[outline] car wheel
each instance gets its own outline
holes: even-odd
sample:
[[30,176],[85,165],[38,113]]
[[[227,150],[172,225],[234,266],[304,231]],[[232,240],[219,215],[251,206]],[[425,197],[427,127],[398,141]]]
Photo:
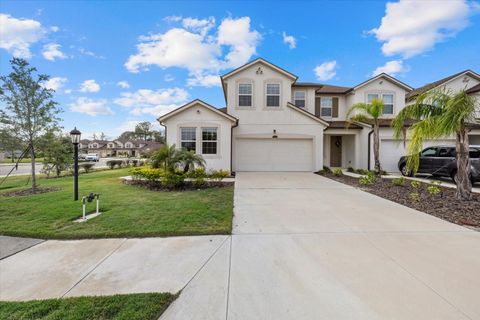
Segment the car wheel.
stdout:
[[407,166],[405,164],[401,166],[400,171],[401,169],[401,174],[404,176],[411,176],[411,173],[407,170]]

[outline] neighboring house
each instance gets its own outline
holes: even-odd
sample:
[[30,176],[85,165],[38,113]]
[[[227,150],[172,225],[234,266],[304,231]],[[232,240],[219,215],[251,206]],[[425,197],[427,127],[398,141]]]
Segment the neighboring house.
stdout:
[[[405,152],[403,143],[394,140],[390,124],[395,115],[405,106],[406,100],[415,90],[403,82],[383,73],[353,87],[344,87],[313,83],[297,82],[297,76],[263,59],[259,58],[222,76],[221,80],[227,108],[218,109],[200,100],[195,100],[159,118],[160,124],[166,127],[166,143],[191,150],[204,156],[208,169],[225,169],[233,171],[318,171],[324,166],[345,168],[350,167],[367,169],[373,167],[373,151],[372,124],[359,122],[348,124],[346,117],[348,109],[356,102],[369,102],[376,97],[384,100],[384,115],[381,120],[380,138],[381,162],[383,168],[388,171],[397,171],[397,161]],[[443,86],[456,85],[459,78],[465,83],[466,89],[473,90],[480,81],[480,76],[474,72],[466,71],[442,82]],[[480,135],[480,128],[472,131],[472,142]],[[427,141],[426,145],[446,142],[442,141]],[[437,88],[438,84],[425,90]]]
[[151,151],[158,150],[161,146],[160,142],[139,140],[121,140],[119,139],[110,141],[104,140],[91,140],[85,139],[80,141],[79,146],[80,153],[95,153],[102,157],[114,157],[129,156],[135,157],[148,155]]

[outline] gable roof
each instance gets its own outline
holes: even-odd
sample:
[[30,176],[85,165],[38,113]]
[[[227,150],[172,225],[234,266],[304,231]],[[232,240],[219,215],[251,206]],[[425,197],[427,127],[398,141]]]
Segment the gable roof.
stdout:
[[262,63],[283,74],[288,77],[292,78],[295,81],[299,78],[295,75],[276,65],[262,58],[258,58],[245,64],[221,76],[222,81],[244,70],[257,63]]
[[192,101],[166,114],[162,116],[157,119],[160,123],[161,122],[169,118],[190,108],[198,104],[212,111],[217,114],[230,120],[236,123],[238,119],[232,116],[225,112],[223,112],[215,107],[199,99],[196,99]]
[[401,87],[405,88],[408,91],[412,91],[413,89],[412,87],[389,75],[385,73],[381,73],[377,75],[355,86],[348,91],[352,91],[357,89],[368,84],[369,83],[374,81],[380,78],[384,78],[396,84]]
[[480,81],[480,75],[476,73],[471,70],[465,70],[458,73],[449,76],[444,78],[427,84],[414,90],[407,94],[407,100],[410,100],[415,97],[425,92],[435,88],[452,80],[461,76],[465,74],[469,74],[475,78],[479,79]]
[[287,106],[296,111],[301,113],[310,118],[326,126],[327,128],[329,125],[329,123],[323,119],[319,117],[318,117],[311,113],[289,102],[287,102]]

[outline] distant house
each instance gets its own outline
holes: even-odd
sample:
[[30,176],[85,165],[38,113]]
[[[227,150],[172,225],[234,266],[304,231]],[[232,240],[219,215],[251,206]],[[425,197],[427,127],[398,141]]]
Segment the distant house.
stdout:
[[134,140],[124,140],[120,139],[112,140],[94,140],[82,139],[79,144],[79,149],[81,153],[93,153],[97,154],[101,157],[132,157],[147,156],[152,151],[158,150],[162,144],[154,141]]

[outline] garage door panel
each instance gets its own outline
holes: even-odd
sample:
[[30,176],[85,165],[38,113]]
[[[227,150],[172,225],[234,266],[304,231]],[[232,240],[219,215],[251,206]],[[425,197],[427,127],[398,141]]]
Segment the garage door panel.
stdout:
[[237,139],[235,149],[235,166],[236,171],[313,171],[313,144],[312,139]]

